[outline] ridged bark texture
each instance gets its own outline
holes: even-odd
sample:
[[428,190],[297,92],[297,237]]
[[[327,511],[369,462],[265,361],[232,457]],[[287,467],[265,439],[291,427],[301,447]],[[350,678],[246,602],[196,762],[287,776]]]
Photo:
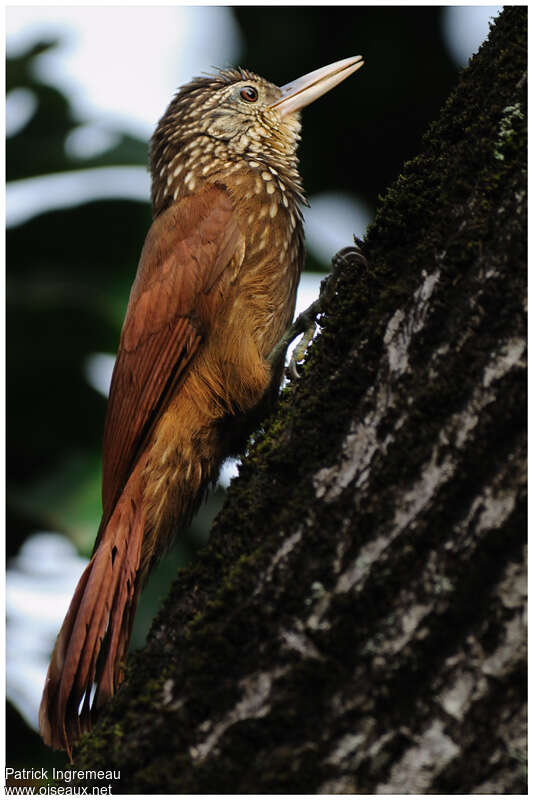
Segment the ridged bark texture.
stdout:
[[301,379],[284,392],[276,415],[256,437],[206,547],[195,564],[180,575],[153,628],[147,647],[130,660],[129,678],[78,755],[76,768],[121,769],[119,793],[517,793],[525,790],[524,628],[525,438],[525,8],[506,8],[423,141],[421,154],[408,164],[384,199],[364,245],[368,268],[349,261],[341,273]]

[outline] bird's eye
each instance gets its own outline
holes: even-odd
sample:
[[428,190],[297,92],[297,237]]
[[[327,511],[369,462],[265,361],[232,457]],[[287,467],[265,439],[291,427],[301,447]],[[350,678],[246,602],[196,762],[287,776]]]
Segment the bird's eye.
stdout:
[[252,103],[257,101],[258,97],[258,93],[256,89],[252,86],[245,86],[240,91],[240,95],[242,99],[248,102]]

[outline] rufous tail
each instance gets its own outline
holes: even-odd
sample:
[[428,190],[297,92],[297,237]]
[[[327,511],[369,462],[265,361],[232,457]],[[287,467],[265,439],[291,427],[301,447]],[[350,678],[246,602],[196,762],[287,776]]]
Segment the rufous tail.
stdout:
[[122,679],[122,668],[130,638],[140,585],[138,574],[144,530],[144,514],[141,501],[142,493],[134,490],[140,488],[138,464],[99,539],[98,545],[78,584],[55,645],[51,659],[39,712],[39,725],[44,742],[55,749],[65,749],[72,762],[72,744],[85,732],[90,730],[96,708],[113,695]]

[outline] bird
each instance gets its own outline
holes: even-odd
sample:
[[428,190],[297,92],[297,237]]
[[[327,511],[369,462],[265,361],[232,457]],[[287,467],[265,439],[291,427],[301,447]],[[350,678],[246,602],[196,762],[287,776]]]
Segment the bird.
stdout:
[[102,517],[91,558],[79,581],[53,649],[39,712],[39,724],[43,742],[55,749],[65,749],[72,763],[72,748],[120,685],[139,594],[153,565],[168,548],[175,534],[185,528],[227,456],[242,451],[247,439],[280,390],[285,354],[275,347],[293,320],[297,287],[305,256],[301,206],[307,203],[298,169],[297,149],[301,130],[300,111],[364,65],[361,55],[332,63],[279,88],[246,68],[227,67],[194,79],[179,89],[155,129],[149,151],[153,221],[144,244],[126,312],[110,387],[103,438],[102,477]]

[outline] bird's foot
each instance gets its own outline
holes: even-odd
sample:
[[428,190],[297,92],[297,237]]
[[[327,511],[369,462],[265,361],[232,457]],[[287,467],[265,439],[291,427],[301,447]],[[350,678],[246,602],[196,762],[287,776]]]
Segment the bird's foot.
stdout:
[[363,244],[362,240],[354,236],[354,245],[343,248],[334,255],[332,259],[332,274],[338,273],[343,266],[352,263],[355,265],[364,266],[364,267],[368,266],[367,260],[363,253],[361,248]]
[[314,319],[307,329],[299,342],[294,349],[291,356],[287,370],[288,375],[294,380],[298,380],[300,378],[300,374],[298,370],[298,362],[303,361],[308,346],[315,334],[317,325]]
[[[271,352],[267,358],[274,372],[280,362],[285,360],[286,353],[289,346],[296,337],[304,333],[305,344],[302,351],[297,360],[302,360],[307,345],[314,335],[316,324],[316,318],[321,311],[321,302],[320,297],[309,306],[305,311],[300,314],[288,329]],[[298,377],[296,366],[292,364],[294,356],[292,357],[288,372],[294,377]],[[297,349],[300,350],[301,342]]]
[[341,249],[332,259],[332,271],[321,281],[319,298],[300,314],[285,333],[268,357],[268,361],[274,369],[281,359],[285,360],[285,355],[288,347],[296,337],[303,333],[303,337],[294,350],[287,369],[288,376],[297,380],[300,376],[297,365],[304,357],[308,346],[314,336],[316,329],[316,320],[319,314],[322,313],[327,303],[332,297],[335,291],[339,272],[348,264],[367,266],[367,261],[361,250],[362,241],[354,237],[354,245]]

